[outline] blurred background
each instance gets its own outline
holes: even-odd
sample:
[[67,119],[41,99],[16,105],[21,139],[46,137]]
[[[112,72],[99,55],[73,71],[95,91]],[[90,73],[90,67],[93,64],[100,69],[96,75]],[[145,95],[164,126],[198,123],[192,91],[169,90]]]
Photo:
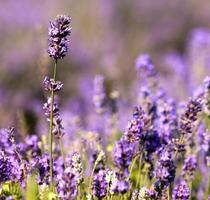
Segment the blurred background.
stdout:
[[199,1],[195,0],[178,0],[174,1],[164,0],[122,0],[118,1],[110,0],[30,0],[17,1],[13,0],[1,1],[0,3],[0,94],[0,124],[5,127],[17,122],[22,125],[27,124],[29,130],[33,131],[37,120],[37,115],[43,114],[42,105],[46,99],[42,87],[42,82],[45,75],[52,73],[53,62],[46,52],[47,47],[48,27],[49,21],[54,19],[57,14],[66,14],[72,16],[72,34],[70,40],[70,52],[58,65],[58,79],[64,83],[64,88],[61,93],[61,106],[76,113],[80,109],[85,109],[86,103],[92,103],[92,82],[95,75],[99,73],[105,76],[110,86],[120,91],[122,98],[129,98],[136,78],[134,63],[138,55],[146,52],[150,54],[160,75],[161,84],[173,98],[180,100],[186,100],[202,82],[205,76],[209,75],[210,63],[210,1],[206,0]]

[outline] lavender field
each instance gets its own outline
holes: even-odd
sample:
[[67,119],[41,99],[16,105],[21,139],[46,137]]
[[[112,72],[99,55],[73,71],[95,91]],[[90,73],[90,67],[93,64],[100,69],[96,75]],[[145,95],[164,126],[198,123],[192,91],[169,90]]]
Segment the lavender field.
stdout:
[[0,2],[0,106],[0,200],[210,200],[210,8],[210,2],[206,0],[201,1],[191,0],[182,1],[156,0],[123,0],[119,1],[105,0],[67,0],[61,1],[21,0],[20,2],[9,0]]

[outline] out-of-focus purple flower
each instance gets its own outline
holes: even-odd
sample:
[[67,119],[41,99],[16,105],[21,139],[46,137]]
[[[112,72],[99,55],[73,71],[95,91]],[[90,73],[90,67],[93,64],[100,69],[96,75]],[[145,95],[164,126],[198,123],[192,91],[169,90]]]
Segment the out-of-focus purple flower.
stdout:
[[[53,111],[53,134],[57,137],[59,138],[63,136],[64,134],[64,129],[62,125],[62,121],[59,111],[59,107],[57,102],[55,101],[54,100]],[[49,97],[47,101],[43,106],[43,108],[45,112],[45,116],[46,116],[48,121],[50,122],[50,114],[51,102],[51,98]]]
[[154,70],[154,66],[151,58],[149,54],[140,54],[136,60],[135,62],[135,66],[137,71],[140,75],[141,76],[145,76],[143,75],[149,76],[153,76],[155,72]]
[[124,194],[125,193],[130,189],[130,185],[128,181],[124,180],[118,180],[116,185],[115,192],[116,193]]
[[190,196],[190,191],[188,187],[186,182],[184,181],[183,181],[176,186],[175,187],[172,194],[172,200],[188,200]]
[[122,138],[117,142],[116,142],[114,147],[113,154],[113,160],[115,165],[119,170],[121,172],[127,176],[129,173],[128,168],[130,165],[135,152],[134,144],[130,143],[129,141],[124,138]]
[[44,79],[43,84],[45,90],[47,91],[51,91],[53,90],[55,92],[60,91],[62,89],[63,85],[60,81],[55,81],[54,79],[50,79],[47,75]]
[[92,187],[93,191],[93,195],[100,199],[101,199],[106,196],[107,192],[108,183],[107,183],[106,179],[106,175],[107,171],[105,170],[101,170],[96,174],[94,175],[93,179],[93,183]]
[[158,105],[158,113],[159,131],[161,137],[163,141],[169,142],[169,140],[171,140],[173,133],[177,128],[177,121],[176,106],[175,101],[168,99],[167,101]]
[[205,130],[204,125],[200,125],[198,128],[198,134],[199,148],[198,146],[199,150],[202,150],[207,153],[210,151],[210,132],[207,130]]
[[160,195],[163,188],[168,187],[168,185],[174,181],[176,170],[176,166],[175,168],[174,162],[172,158],[172,154],[169,152],[163,149],[159,156],[156,168],[154,173],[155,177],[157,180],[154,185],[155,187],[155,189]]
[[31,135],[33,136],[27,136],[24,141],[25,142],[20,143],[19,146],[21,155],[23,155],[26,157],[28,156],[26,155],[30,153],[29,157],[34,158],[41,155],[41,150],[39,146],[39,140],[37,136],[35,135]]
[[97,75],[96,77],[95,75],[94,82],[94,90],[93,99],[93,103],[95,107],[96,112],[100,114],[101,114],[105,111],[106,97],[105,85],[104,81],[104,77],[101,75]]
[[206,77],[204,80],[204,111],[208,114],[206,115],[210,115],[210,77]]
[[197,161],[195,156],[194,155],[190,155],[192,156],[187,157],[184,162],[184,164],[182,170],[182,176],[187,180],[192,180],[194,176],[195,171],[197,168]]
[[62,15],[58,15],[55,19],[55,20],[50,22],[49,27],[49,36],[48,43],[49,41],[48,51],[49,55],[55,59],[55,60],[62,59],[66,54],[68,50],[68,36],[70,36],[71,32],[71,26],[70,28],[71,18],[68,16]]
[[150,87],[144,86],[142,86],[140,91],[138,95],[138,99],[139,103],[142,107],[147,115],[148,115],[149,119],[151,119],[151,121],[155,121],[153,120],[156,119],[157,115],[157,99],[155,95],[150,91],[152,90],[148,88]]

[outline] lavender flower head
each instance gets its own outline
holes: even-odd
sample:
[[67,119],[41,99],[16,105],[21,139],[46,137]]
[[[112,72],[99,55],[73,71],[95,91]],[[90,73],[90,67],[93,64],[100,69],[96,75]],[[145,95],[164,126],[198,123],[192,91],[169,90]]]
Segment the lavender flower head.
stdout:
[[125,135],[126,139],[132,143],[135,141],[139,141],[142,133],[143,133],[143,129],[144,125],[145,116],[144,116],[145,114],[141,107],[139,106],[140,107],[135,107],[133,114],[133,118],[129,123],[127,128],[127,132],[126,130]]
[[197,161],[195,156],[192,155],[190,156],[186,159],[185,158],[184,165],[182,171],[182,177],[183,175],[185,179],[188,180],[188,177],[191,181],[193,179],[195,171],[197,168]]
[[200,98],[196,99],[194,99],[190,100],[188,104],[184,114],[181,117],[180,126],[180,130],[182,135],[187,135],[192,133],[193,124],[197,119],[199,112],[201,112],[202,108],[202,103]]
[[129,173],[128,168],[130,165],[135,152],[134,145],[124,138],[122,138],[117,142],[116,143],[113,152],[113,160],[115,165],[121,173],[122,172],[126,177]]
[[82,161],[80,155],[76,152],[75,151],[72,155],[70,160],[69,163],[71,170],[71,172],[75,175],[75,179],[78,186],[83,180],[83,172]]
[[175,187],[172,194],[172,200],[188,200],[190,196],[190,192],[186,182],[184,181],[183,181]]
[[210,77],[206,77],[204,80],[204,110],[207,115],[210,115]]
[[51,91],[53,90],[55,92],[60,91],[62,89],[63,85],[60,81],[55,81],[54,79],[50,79],[47,75],[44,79],[43,84],[45,90],[47,91]]
[[68,16],[62,15],[58,15],[55,20],[50,22],[49,26],[49,30],[48,49],[49,56],[52,57],[56,60],[61,59],[65,56],[68,50],[68,45],[69,41],[68,40],[68,36],[70,36],[71,32],[71,26],[70,28],[71,18]]
[[12,163],[9,158],[10,157],[7,157],[3,151],[0,151],[0,183],[2,183],[6,181],[11,180],[12,176],[11,178],[12,174],[11,175],[12,168]]
[[[62,123],[62,119],[59,112],[59,107],[57,102],[54,102],[53,109],[53,133],[57,138],[61,138],[65,133],[64,134],[64,129]],[[50,115],[51,101],[51,97],[49,97],[47,101],[43,106],[43,110],[45,111],[45,116],[47,117],[47,121],[50,122]]]
[[157,180],[157,181],[155,184],[156,191],[160,193],[160,192],[172,182],[174,181],[176,171],[176,167],[175,166],[172,158],[172,154],[164,149],[160,154],[157,164],[154,174]]
[[58,177],[58,182],[57,189],[59,197],[63,200],[75,199],[75,198],[77,194],[77,181],[75,177],[75,174],[73,174],[71,166],[68,166],[64,171],[63,173],[58,174],[57,179]]
[[93,194],[99,199],[101,199],[106,196],[107,192],[108,183],[107,183],[106,179],[106,175],[107,171],[105,170],[101,170],[96,174],[94,175],[93,182]]

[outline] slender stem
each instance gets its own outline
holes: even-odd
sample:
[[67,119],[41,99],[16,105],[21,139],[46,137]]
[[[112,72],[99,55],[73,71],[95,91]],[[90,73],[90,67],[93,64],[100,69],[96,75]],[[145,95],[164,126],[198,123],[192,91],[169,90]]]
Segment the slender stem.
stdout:
[[171,192],[172,188],[171,183],[168,187],[168,200],[171,200]]
[[134,167],[139,156],[138,155],[133,159],[130,169],[130,173],[127,179],[128,182],[130,178],[131,178]]
[[[53,192],[53,115],[54,99],[54,91],[52,88],[51,95],[51,99],[50,116],[50,123],[49,140],[50,140],[49,142],[50,146],[49,144],[50,161],[50,191]],[[53,76],[54,81],[56,81],[56,77],[57,65],[57,60],[55,60],[55,62]]]
[[89,181],[88,185],[88,189],[89,195],[91,190],[92,181],[96,167],[98,163],[97,162],[97,158],[94,164],[94,167],[93,167]]
[[142,152],[140,155],[139,161],[139,165],[138,176],[136,188],[137,187],[141,188],[141,173],[142,159]]

